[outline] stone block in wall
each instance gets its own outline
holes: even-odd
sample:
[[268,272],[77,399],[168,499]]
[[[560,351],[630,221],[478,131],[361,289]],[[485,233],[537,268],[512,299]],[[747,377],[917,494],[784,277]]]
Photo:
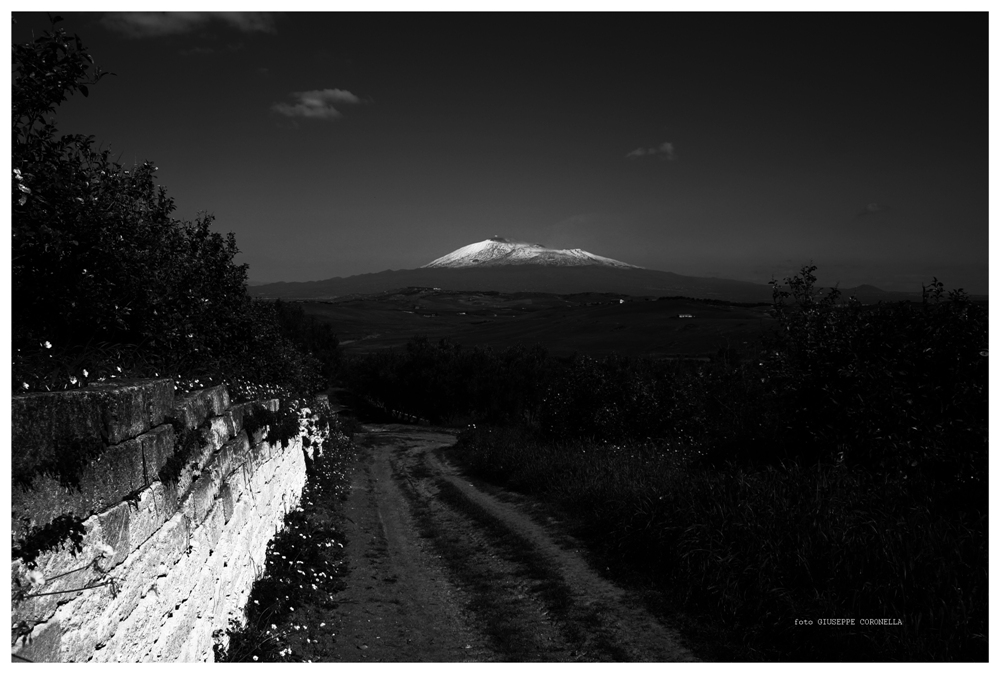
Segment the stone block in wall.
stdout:
[[137,438],[141,444],[145,474],[147,485],[159,480],[159,472],[174,453],[176,439],[173,427],[168,424],[164,424]]
[[232,456],[231,460],[232,470],[246,462],[249,456],[250,450],[250,443],[247,435],[245,431],[241,430],[228,444]]
[[58,621],[51,621],[32,630],[30,634],[16,640],[12,645],[13,661],[46,662],[57,662],[61,661],[60,649],[63,630]]
[[148,486],[150,478],[145,459],[145,454],[160,455],[173,449],[173,428],[165,424],[135,438],[107,448],[81,469],[77,485],[65,485],[55,476],[47,474],[35,475],[30,485],[15,483],[12,487],[11,496],[15,538],[19,537],[17,532],[25,532],[32,527],[42,527],[60,515],[69,514],[82,518],[101,512],[120,502],[123,498]]
[[[32,569],[20,558],[11,559],[12,590],[22,589],[25,595],[12,601],[12,621],[16,623],[23,620],[31,624],[45,622],[52,616],[58,604],[71,601],[87,590],[81,589],[100,581],[102,574],[93,566],[94,559],[104,559],[99,546],[103,545],[103,534],[98,517],[92,516],[82,523],[84,530],[79,550],[68,539],[53,549],[38,553]],[[32,589],[27,575],[30,570],[38,572],[46,580],[41,587]]]
[[215,505],[206,517],[202,524],[206,531],[208,543],[213,554],[215,553],[226,524],[226,519],[224,506],[220,501],[216,501]]
[[160,483],[160,488],[153,487],[154,506],[158,512],[163,512],[165,519],[169,520],[172,517],[180,510],[180,495],[176,483]]
[[[186,593],[182,601],[168,612],[158,641],[152,652],[154,658],[172,661],[194,661],[204,659],[211,656],[210,630],[212,602],[215,590],[215,575],[206,559],[196,567],[191,567],[186,576]],[[200,543],[193,543],[194,547],[206,548],[207,537]],[[209,639],[207,653],[199,652],[205,650],[203,640],[207,635]],[[202,634],[207,629],[208,635]]]
[[102,568],[111,569],[125,561],[132,549],[130,537],[130,528],[133,505],[127,502],[123,502],[103,513],[98,516],[101,527],[103,541],[114,551],[113,556],[105,561]]
[[160,424],[173,406],[173,381],[165,379],[93,384],[85,388],[68,391],[14,395],[11,402],[11,448],[12,472],[15,477],[29,477],[41,466],[64,463],[65,459],[61,454],[95,442],[114,445],[135,437]]
[[141,662],[145,661],[152,647],[152,636],[159,632],[165,620],[165,609],[158,595],[153,591],[142,598],[134,610],[119,624],[114,633],[105,646],[94,654],[94,662]]
[[205,424],[205,436],[213,451],[216,451],[224,445],[234,434],[233,423],[231,415],[211,416]]
[[232,496],[234,505],[242,500],[249,478],[249,474],[244,464],[236,468],[224,479],[223,484]]
[[208,417],[223,414],[230,406],[228,391],[223,384],[180,396],[172,409],[172,416],[180,422],[184,428],[192,429],[200,427]]
[[191,524],[179,514],[166,523],[156,535],[131,554],[122,565],[114,569],[110,575],[116,579],[116,591],[113,595],[105,587],[99,595],[96,590],[82,595],[76,600],[60,606],[56,616],[66,629],[63,642],[65,660],[82,661],[91,657],[96,649],[104,651],[102,658],[113,659],[114,653],[106,650],[120,624],[133,613],[155,585],[163,568],[173,566],[186,555],[191,536]]
[[[204,561],[193,549],[195,534],[188,519],[179,513],[166,523],[158,534],[139,549],[118,574],[123,577],[133,577],[136,584],[126,589],[132,590],[132,597],[142,598],[154,592],[164,606],[164,613],[183,601],[190,589],[191,575]],[[136,598],[134,606],[139,604]]]
[[190,505],[182,505],[182,509],[187,513],[190,509],[190,515],[195,524],[199,525],[207,516],[214,506],[220,483],[217,477],[210,471],[206,470],[197,478],[193,484],[188,498]]
[[[190,454],[174,480],[169,484],[179,498],[177,508],[191,508],[191,504],[187,502],[193,485],[204,473],[207,465],[211,462],[215,455],[216,448],[209,439],[208,427],[203,427],[199,432],[200,440],[196,447]],[[189,516],[194,516],[188,511]]]
[[217,453],[215,458],[215,462],[221,475],[228,476],[239,465],[235,459],[237,452],[237,445],[239,437],[246,437],[238,435],[236,440],[232,440],[223,445]]
[[154,535],[166,521],[173,517],[176,512],[176,508],[170,508],[165,495],[166,488],[161,482],[155,482],[147,489],[140,493],[138,502],[133,504],[123,504],[130,506],[129,538],[129,553],[136,549]]
[[222,508],[225,523],[228,524],[232,518],[232,516],[234,509],[234,497],[230,486],[228,482],[224,482],[220,487],[217,500]]
[[103,564],[104,568],[112,568],[125,561],[126,557],[137,550],[151,538],[162,530],[163,525],[177,513],[176,507],[171,508],[167,496],[168,488],[158,482],[141,492],[136,500],[123,502],[96,517],[100,523],[103,541],[115,551],[112,560]]
[[151,659],[171,662],[184,661],[181,654],[185,644],[191,637],[198,616],[192,609],[190,602],[186,601],[176,608],[169,610],[155,644],[150,653]]

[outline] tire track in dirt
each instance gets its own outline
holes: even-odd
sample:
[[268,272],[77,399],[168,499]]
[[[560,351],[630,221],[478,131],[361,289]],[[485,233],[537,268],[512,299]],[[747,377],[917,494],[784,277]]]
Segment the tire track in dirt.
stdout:
[[371,454],[355,473],[353,490],[345,511],[349,521],[347,554],[352,570],[335,612],[338,629],[333,659],[352,661],[696,661],[677,633],[643,610],[636,599],[594,572],[564,534],[559,536],[562,545],[517,506],[497,499],[471,485],[439,452],[456,441],[450,432],[396,425],[367,427]]
[[482,661],[491,659],[491,653],[480,636],[470,628],[458,590],[448,581],[445,569],[425,548],[415,533],[416,527],[406,502],[392,476],[388,453],[376,447],[355,468],[350,496],[345,504],[347,544],[345,551],[350,569],[345,590],[337,594],[329,620],[335,625],[335,636],[330,651],[331,660],[353,662],[423,662]]

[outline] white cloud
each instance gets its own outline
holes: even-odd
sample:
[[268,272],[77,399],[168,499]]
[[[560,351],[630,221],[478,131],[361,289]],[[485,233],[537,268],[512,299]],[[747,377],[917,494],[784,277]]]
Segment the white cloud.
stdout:
[[656,147],[642,148],[638,148],[628,153],[625,158],[635,159],[647,156],[659,155],[662,159],[671,160],[675,160],[676,156],[673,143],[669,142],[665,142]]
[[866,205],[862,211],[855,217],[859,218],[868,215],[887,212],[892,209],[883,204],[873,202]]
[[222,23],[243,32],[274,32],[274,19],[272,14],[263,12],[115,12],[106,14],[100,21],[106,28],[131,38],[157,37],[191,32],[214,22]]
[[277,103],[272,106],[273,110],[281,114],[291,117],[300,117],[318,119],[336,119],[343,115],[335,106],[342,106],[346,104],[358,104],[362,101],[351,92],[339,89],[324,89],[301,92],[295,92],[291,94],[296,103]]

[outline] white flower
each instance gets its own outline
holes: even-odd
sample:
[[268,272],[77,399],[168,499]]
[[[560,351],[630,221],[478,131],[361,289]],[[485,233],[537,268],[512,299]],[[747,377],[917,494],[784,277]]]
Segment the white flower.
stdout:
[[42,586],[45,584],[46,580],[43,574],[36,569],[28,572],[27,577],[33,588],[37,588]]
[[51,342],[47,341],[46,340],[43,344],[43,345],[46,349],[50,349],[53,347],[52,346]]
[[84,368],[82,372],[84,377],[88,377],[89,375],[88,371],[85,369]]
[[70,383],[75,385],[77,382],[77,378],[74,376],[70,376],[69,379]]

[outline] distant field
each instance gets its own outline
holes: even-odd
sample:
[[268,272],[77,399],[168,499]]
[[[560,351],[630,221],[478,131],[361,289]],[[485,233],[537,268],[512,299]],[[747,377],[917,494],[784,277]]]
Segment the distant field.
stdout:
[[709,303],[701,300],[640,298],[596,293],[565,295],[519,293],[462,292],[424,289],[405,290],[326,301],[295,302],[307,313],[329,323],[337,334],[345,354],[357,354],[401,346],[415,336],[424,336],[433,341],[446,338],[458,344],[502,348],[517,344],[540,345],[557,356],[577,352],[595,355],[616,353],[657,358],[706,356],[756,338],[775,324],[767,313],[769,305],[746,306]]

